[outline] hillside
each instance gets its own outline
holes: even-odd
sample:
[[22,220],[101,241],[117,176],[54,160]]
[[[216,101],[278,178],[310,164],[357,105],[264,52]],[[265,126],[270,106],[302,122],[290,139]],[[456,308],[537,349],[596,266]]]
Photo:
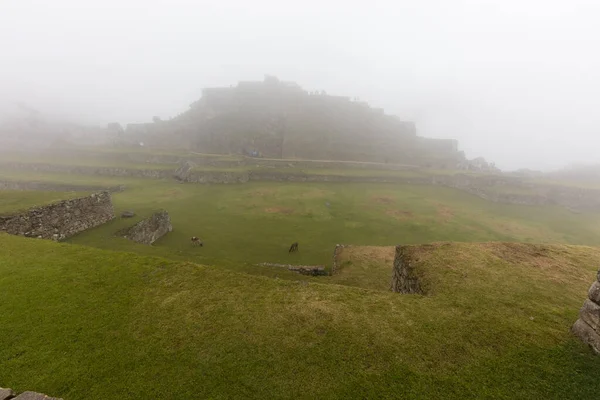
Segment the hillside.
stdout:
[[225,271],[218,268],[71,245],[0,235],[0,385],[20,391],[34,390],[70,399],[165,398],[396,398],[595,399],[600,388],[597,377],[600,361],[568,333],[600,262],[600,249],[586,247],[491,244],[442,244],[422,247],[419,268],[432,289],[428,296],[409,295],[320,283],[317,277],[307,282],[294,282]]
[[454,168],[465,163],[464,153],[458,151],[458,143],[454,140],[427,139],[417,136],[414,124],[384,113],[382,109],[370,107],[367,103],[346,97],[328,95],[323,92],[307,92],[293,82],[284,82],[268,75],[263,82],[240,82],[237,86],[204,89],[200,100],[192,104],[189,110],[172,119],[163,121],[157,118],[153,123],[141,124],[129,124],[125,136],[137,142],[143,142],[148,146],[163,148],[193,148],[204,153],[235,154],[250,154],[254,152],[268,158],[294,158],[320,160],[364,161],[418,165],[441,168]]

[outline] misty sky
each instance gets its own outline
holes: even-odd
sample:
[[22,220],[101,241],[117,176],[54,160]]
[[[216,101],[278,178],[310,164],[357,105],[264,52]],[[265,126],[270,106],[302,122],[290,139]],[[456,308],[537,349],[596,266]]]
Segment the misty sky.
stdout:
[[23,101],[43,112],[89,123],[150,121],[154,114],[166,119],[187,109],[206,86],[228,86],[240,80],[262,80],[265,73],[297,82],[306,89],[356,97],[416,123],[421,136],[458,139],[469,157],[483,156],[504,168],[555,168],[571,162],[600,162],[600,0],[488,0],[305,1],[97,0],[0,0],[0,108]]

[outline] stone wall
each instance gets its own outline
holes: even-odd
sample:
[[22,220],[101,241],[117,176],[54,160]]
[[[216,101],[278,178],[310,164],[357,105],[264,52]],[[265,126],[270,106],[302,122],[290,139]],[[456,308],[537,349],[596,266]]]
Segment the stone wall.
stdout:
[[103,224],[114,218],[114,211],[110,193],[105,191],[84,197],[62,201],[49,205],[33,208],[20,214],[5,216],[0,216],[0,230],[10,234],[46,239],[61,240],[83,231]]
[[413,251],[414,247],[408,246],[396,246],[391,285],[391,290],[395,292],[406,294],[424,294],[415,267],[416,260],[414,257]]
[[45,172],[84,175],[112,176],[119,177],[154,178],[154,179],[169,178],[173,175],[173,170],[169,169],[141,169],[114,167],[78,166],[54,164],[36,163],[19,163],[12,162],[8,163],[0,163],[0,169],[22,171]]
[[109,187],[82,185],[53,183],[43,182],[24,182],[0,180],[0,191],[4,190],[23,191],[38,191],[61,192],[75,192],[96,191],[121,192],[126,189],[124,185]]
[[139,243],[151,245],[157,240],[172,230],[172,226],[170,218],[167,212],[163,210],[153,214],[152,216],[137,223],[133,226],[120,231],[116,234],[118,235]]
[[47,395],[35,392],[29,391],[24,392],[18,395],[14,391],[10,389],[0,388],[0,400],[63,400],[63,399],[52,397],[47,396]]
[[333,254],[332,266],[331,271],[331,275],[333,275],[336,273],[339,266],[339,258],[340,256],[343,252],[345,247],[350,247],[353,245],[350,245],[336,244]]
[[578,338],[591,347],[596,354],[600,354],[600,270],[597,276],[597,280],[593,283],[588,292],[588,297],[585,301],[580,311],[579,318],[572,327],[572,331]]
[[249,181],[249,177],[250,175],[248,171],[195,171],[196,164],[190,161],[186,161],[180,165],[173,175],[176,180],[187,183],[197,183],[208,184],[213,183],[220,184],[245,183]]
[[[254,162],[261,169],[215,170],[198,168],[198,164],[189,160],[182,162],[178,169],[133,169],[113,167],[85,167],[43,164],[9,163],[0,164],[0,168],[46,172],[61,172],[73,174],[116,176],[160,179],[173,178],[184,183],[219,184],[237,184],[252,181],[309,182],[384,183],[388,183],[445,186],[464,191],[489,201],[500,203],[539,206],[553,205],[565,207],[574,211],[590,210],[600,211],[600,190],[547,184],[524,180],[518,177],[496,174],[454,174],[426,176],[417,174],[397,175],[363,175],[309,174],[299,171],[293,171],[289,169],[313,162],[305,161],[296,161],[283,163],[278,160],[249,159],[245,161],[237,159],[230,161],[235,164],[242,163],[252,167]],[[396,166],[391,169],[401,168],[406,170],[415,169],[409,166]],[[317,165],[327,165],[327,161],[316,161]],[[355,166],[364,164],[355,162],[350,164]],[[366,167],[374,164],[364,163]],[[202,158],[207,162],[208,158]]]

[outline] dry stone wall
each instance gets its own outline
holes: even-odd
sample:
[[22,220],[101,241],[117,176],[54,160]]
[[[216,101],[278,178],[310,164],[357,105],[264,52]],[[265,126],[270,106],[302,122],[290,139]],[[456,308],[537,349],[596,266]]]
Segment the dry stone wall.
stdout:
[[421,286],[415,267],[415,263],[416,261],[413,255],[413,247],[396,245],[393,273],[391,284],[391,290],[395,292],[406,294],[423,294],[424,292]]
[[141,221],[129,228],[119,231],[118,235],[139,243],[150,245],[163,236],[172,231],[172,226],[170,218],[167,212],[163,210],[154,214],[148,218]]
[[[443,186],[458,189],[492,202],[511,204],[539,206],[549,205],[565,207],[573,211],[581,211],[585,210],[600,211],[600,190],[545,184],[527,181],[513,176],[495,175],[454,174],[430,176],[389,176],[382,175],[360,176],[327,174],[323,175],[311,174],[290,170],[291,166],[295,168],[308,166],[317,167],[309,164],[316,162],[279,160],[252,160],[210,161],[208,158],[199,162],[183,161],[178,168],[168,169],[137,169],[113,167],[71,166],[47,164],[5,163],[0,164],[0,168],[11,170],[26,170],[44,172],[57,172],[73,174],[112,176],[161,179],[174,178],[183,183],[218,184],[237,184],[255,181],[308,182],[388,183]],[[237,166],[241,165],[263,167],[255,170],[214,170],[197,168],[198,165],[223,162]],[[325,160],[316,164],[325,168],[337,167],[340,162],[330,165]],[[365,168],[371,168],[374,164],[364,163]],[[412,169],[408,166],[395,166],[401,169]],[[363,163],[352,163],[352,169]]]
[[83,185],[61,184],[57,183],[35,182],[28,182],[8,181],[2,180],[0,183],[0,191],[4,190],[25,191],[42,191],[57,192],[96,191],[121,192],[126,189],[124,185],[120,185],[111,187],[107,187]]
[[170,178],[173,173],[173,169],[141,169],[114,167],[78,166],[39,163],[35,164],[25,163],[1,163],[0,168],[8,170],[63,173],[68,174],[87,175],[109,176],[120,177],[151,178],[155,179]]
[[597,280],[593,283],[588,292],[588,297],[580,310],[579,318],[572,327],[572,332],[581,340],[592,348],[595,353],[600,355],[600,270],[597,276]]
[[103,224],[114,218],[114,210],[110,193],[105,191],[84,197],[62,201],[44,206],[33,208],[19,214],[4,216],[0,216],[0,230],[10,234],[46,239],[61,240],[86,230]]

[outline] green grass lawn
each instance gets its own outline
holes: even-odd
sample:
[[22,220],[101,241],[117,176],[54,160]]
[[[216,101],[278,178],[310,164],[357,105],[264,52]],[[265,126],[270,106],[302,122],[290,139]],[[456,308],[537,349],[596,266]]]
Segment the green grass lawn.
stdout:
[[297,282],[250,275],[195,264],[0,234],[0,385],[20,391],[33,390],[69,399],[269,399],[355,399],[376,398],[429,399],[595,399],[600,389],[600,360],[568,333],[600,262],[600,250],[586,247],[546,246],[540,259],[527,247],[520,249],[500,244],[458,244],[438,246],[423,254],[418,268],[431,293],[427,296],[408,295],[312,282]]
[[[117,215],[127,209],[137,213],[137,218],[113,221],[103,226],[83,233],[67,240],[73,243],[220,266],[251,273],[292,277],[296,275],[280,269],[254,266],[261,262],[330,265],[333,249],[336,243],[380,246],[423,243],[438,241],[514,241],[600,245],[600,214],[574,214],[563,208],[518,206],[492,203],[460,191],[441,187],[391,184],[341,183],[299,183],[253,182],[242,185],[209,185],[179,184],[170,180],[136,179],[43,174],[37,180],[111,186],[122,183],[128,187],[124,192],[112,194]],[[162,208],[171,214],[174,230],[152,246],[139,245],[118,237],[113,233]],[[0,211],[9,212],[11,207],[38,204],[59,198],[61,194],[37,192],[14,192],[18,200],[0,202]],[[201,248],[190,246],[190,236],[200,236],[206,245]],[[287,251],[290,244],[296,241],[300,243],[300,253],[290,255]]]
[[[126,185],[126,191],[113,194],[116,215],[130,209],[138,215],[132,219],[117,219],[60,243],[0,235],[0,385],[21,391],[34,390],[69,399],[319,398],[489,399],[595,399],[600,388],[600,361],[568,334],[600,262],[600,250],[592,247],[549,245],[555,243],[600,246],[600,213],[575,214],[563,208],[495,204],[452,188],[406,184],[253,182],[237,185],[180,184],[170,179],[142,179],[0,170],[0,179],[107,186]],[[418,266],[428,296],[406,296],[389,292],[394,245],[428,243],[454,240],[461,243],[437,245],[424,252]],[[152,246],[136,244],[113,234],[162,208],[168,211],[175,229]],[[0,215],[86,193],[78,192],[1,191]],[[256,266],[261,262],[330,266],[336,243],[358,245],[344,250],[340,269],[335,276],[308,277],[275,267]],[[414,171],[327,170],[332,173],[411,175]],[[491,241],[545,243],[545,247],[487,243]],[[206,245],[201,248],[190,245],[190,236],[200,236]],[[298,240],[300,252],[288,255],[289,245]]]
[[14,191],[0,191],[0,215],[15,213],[19,211],[23,211],[35,206],[51,203],[67,199],[88,195],[90,193],[84,192],[48,192],[26,191]]

